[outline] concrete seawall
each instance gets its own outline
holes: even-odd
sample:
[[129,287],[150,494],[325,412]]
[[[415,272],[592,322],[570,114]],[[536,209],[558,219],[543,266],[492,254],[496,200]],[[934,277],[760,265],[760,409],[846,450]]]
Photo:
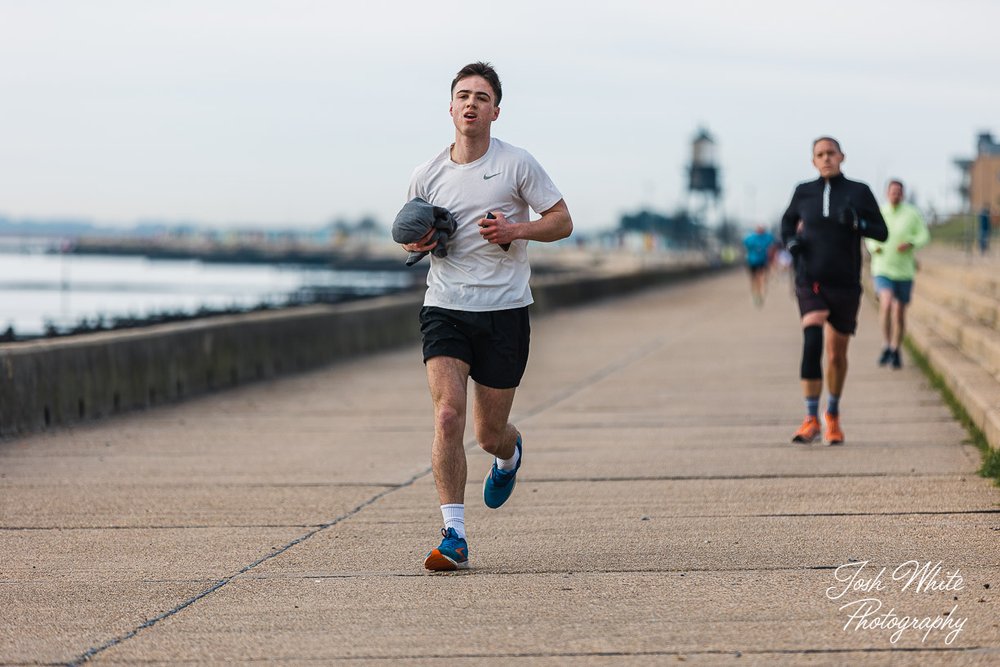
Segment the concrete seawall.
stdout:
[[[0,437],[8,437],[179,400],[223,388],[314,368],[334,361],[413,342],[418,339],[417,316],[423,292],[415,292],[332,306],[314,306],[271,312],[220,317],[119,332],[109,332],[58,339],[0,345]],[[532,282],[536,313],[698,276],[716,269],[703,263],[687,263],[611,273],[544,276]]]

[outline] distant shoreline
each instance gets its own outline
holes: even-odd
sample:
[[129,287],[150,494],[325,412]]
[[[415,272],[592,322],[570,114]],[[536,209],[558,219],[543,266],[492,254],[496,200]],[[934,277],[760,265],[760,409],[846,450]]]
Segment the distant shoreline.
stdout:
[[255,311],[358,300],[418,288],[426,279],[426,269],[407,269],[402,251],[396,258],[359,256],[346,258],[314,255],[306,259],[297,253],[206,252],[193,252],[168,248],[153,248],[136,243],[76,246],[71,243],[10,245],[0,247],[0,300],[5,306],[0,316],[0,343],[130,328]]
[[305,247],[300,246],[282,247],[240,245],[230,246],[208,245],[200,246],[184,243],[167,243],[137,239],[83,239],[72,241],[66,251],[71,254],[88,255],[135,255],[153,259],[185,260],[190,259],[215,263],[250,264],[292,264],[325,267],[340,270],[379,271],[421,271],[420,267],[412,268],[405,266],[403,255],[392,257],[355,248],[348,252],[329,248]]

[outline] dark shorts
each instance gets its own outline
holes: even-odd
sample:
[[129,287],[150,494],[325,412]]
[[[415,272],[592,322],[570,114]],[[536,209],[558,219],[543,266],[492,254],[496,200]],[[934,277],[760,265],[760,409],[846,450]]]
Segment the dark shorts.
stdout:
[[894,280],[884,276],[875,276],[873,281],[876,292],[879,292],[887,290],[891,292],[895,300],[903,304],[908,304],[911,299],[913,280]]
[[767,268],[767,264],[765,263],[763,264],[747,264],[747,267],[752,276],[753,275],[765,271]]
[[806,286],[796,284],[796,295],[801,316],[810,312],[826,310],[830,313],[827,320],[834,329],[842,334],[853,335],[857,327],[857,319],[862,291],[861,286],[851,287],[826,287],[816,284]]
[[435,356],[445,356],[462,360],[470,366],[470,377],[480,385],[500,389],[514,388],[519,385],[527,364],[530,338],[528,307],[488,312],[470,312],[424,306],[420,312],[420,328],[423,340],[423,352],[424,362]]

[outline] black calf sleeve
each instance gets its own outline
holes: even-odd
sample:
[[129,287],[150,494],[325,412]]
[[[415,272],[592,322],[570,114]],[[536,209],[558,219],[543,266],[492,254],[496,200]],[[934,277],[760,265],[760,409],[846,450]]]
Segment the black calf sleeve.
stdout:
[[822,380],[822,374],[821,361],[823,349],[823,330],[821,326],[817,325],[805,327],[803,331],[804,337],[803,352],[801,366],[801,378],[805,380]]

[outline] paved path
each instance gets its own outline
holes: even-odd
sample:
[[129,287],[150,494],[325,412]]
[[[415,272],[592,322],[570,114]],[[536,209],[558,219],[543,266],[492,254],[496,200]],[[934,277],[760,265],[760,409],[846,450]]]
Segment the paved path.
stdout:
[[[467,574],[427,574],[421,568],[423,553],[436,544],[440,518],[428,466],[432,423],[423,372],[416,347],[370,357],[304,375],[68,430],[0,444],[0,663],[97,661],[129,664],[271,662],[312,665],[350,657],[352,664],[473,664],[514,660],[521,664],[1000,664],[1000,490],[975,474],[980,455],[912,364],[897,372],[878,368],[874,312],[865,305],[842,408],[846,447],[794,446],[787,441],[801,418],[797,316],[785,281],[775,283],[763,310],[752,307],[745,275],[735,273],[537,318],[528,373],[515,405],[516,422],[525,434],[525,462],[517,491],[504,509],[486,510],[478,490],[490,460],[478,450],[471,452],[467,519],[474,567]],[[867,617],[951,619],[949,628],[920,631],[844,627],[863,598],[877,599],[884,606]],[[941,565],[941,574],[923,581],[949,590],[921,590],[892,579],[911,561]],[[841,578],[856,572],[871,585],[830,600]]]

